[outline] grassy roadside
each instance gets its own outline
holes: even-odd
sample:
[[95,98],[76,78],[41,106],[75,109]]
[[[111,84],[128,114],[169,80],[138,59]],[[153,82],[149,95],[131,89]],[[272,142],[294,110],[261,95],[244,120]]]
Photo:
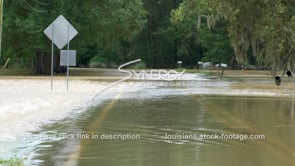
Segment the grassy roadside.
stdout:
[[23,160],[16,157],[12,157],[8,159],[0,159],[0,165],[3,166],[24,166]]
[[[122,74],[117,69],[101,68],[70,68],[70,74],[73,76],[99,76],[114,75],[118,75]],[[224,76],[259,76],[263,75],[266,76],[270,76],[270,72],[268,71],[254,70],[243,70],[245,71],[239,70],[226,70],[228,69],[224,70]],[[0,76],[38,76],[31,73],[32,72],[28,69],[0,69]],[[185,74],[186,73],[198,73],[208,75],[220,75],[221,71],[222,70],[218,70],[210,69],[212,70],[200,69],[185,69]],[[175,70],[178,72],[182,72],[185,68],[179,68],[177,69],[165,69],[168,70]],[[137,71],[145,70],[149,71],[150,70],[155,70],[153,69],[134,69]],[[61,73],[59,74],[54,74],[57,75],[64,75]],[[128,70],[134,70],[132,69],[125,69]]]
[[[112,81],[119,80],[128,76],[128,73],[121,72],[116,69],[102,68],[74,68],[70,68],[70,80],[81,80],[108,81]],[[248,79],[273,79],[269,71],[249,70],[224,70],[223,78],[247,80]],[[0,79],[50,79],[50,74],[44,75],[38,75],[32,74],[30,70],[22,69],[0,69]],[[190,69],[185,69],[185,74],[186,73],[195,74],[193,73],[199,74],[204,76],[208,76],[221,77],[221,70]],[[66,73],[54,73],[54,79],[65,79]],[[140,72],[144,70],[148,72],[152,70],[158,70],[156,69],[134,69],[134,71]],[[176,70],[177,72],[181,72],[184,70],[182,67],[177,69],[165,69],[168,70]],[[132,69],[125,69],[131,71]]]
[[31,75],[31,74],[30,70],[26,69],[2,69],[1,67],[0,72],[0,76],[27,76]]

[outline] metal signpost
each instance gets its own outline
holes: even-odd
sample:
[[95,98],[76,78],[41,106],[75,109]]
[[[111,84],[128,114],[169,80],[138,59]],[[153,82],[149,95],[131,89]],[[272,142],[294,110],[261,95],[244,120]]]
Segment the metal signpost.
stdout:
[[61,50],[60,53],[60,66],[67,66],[67,88],[68,90],[68,86],[69,70],[69,66],[76,66],[76,50],[69,50],[69,48],[68,46],[68,50]]
[[53,90],[53,81],[54,55],[54,44],[60,49],[61,49],[67,44],[68,55],[67,56],[67,89],[68,91],[68,87],[69,67],[69,61],[70,57],[69,44],[72,39],[78,34],[78,31],[64,18],[65,17],[61,15],[55,19],[44,31],[45,35],[52,41],[51,56],[51,90]]

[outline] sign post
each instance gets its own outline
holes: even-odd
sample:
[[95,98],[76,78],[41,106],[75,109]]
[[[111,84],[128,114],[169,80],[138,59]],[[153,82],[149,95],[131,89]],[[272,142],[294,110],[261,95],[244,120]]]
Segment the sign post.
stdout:
[[68,52],[67,57],[67,78],[66,81],[67,79],[66,87],[68,91],[69,74],[69,58],[70,54],[69,56],[70,52],[69,54],[69,48],[70,44],[69,39],[70,27],[68,23],[67,29],[68,27],[67,32],[68,32],[67,35],[67,41],[68,39],[67,43],[67,47],[68,45],[67,50],[67,54]]
[[69,46],[67,50],[61,50],[60,53],[60,66],[66,66],[67,68],[67,89],[68,91],[68,86],[69,70],[69,66],[76,66],[76,50],[69,50]]
[[52,26],[52,31],[51,34],[52,38],[51,42],[52,40],[51,53],[51,90],[53,90],[53,74],[54,70],[53,72],[54,65],[53,61],[54,63],[54,41],[53,43],[54,39],[54,23]]
[[[69,57],[69,43],[78,33],[78,31],[63,17],[65,16],[59,15],[44,31],[45,35],[52,41],[51,56],[51,90],[53,90],[53,78],[54,58],[54,44],[60,49],[62,49],[67,43],[68,55]],[[69,69],[69,65],[67,65],[67,91],[68,89],[68,85]]]

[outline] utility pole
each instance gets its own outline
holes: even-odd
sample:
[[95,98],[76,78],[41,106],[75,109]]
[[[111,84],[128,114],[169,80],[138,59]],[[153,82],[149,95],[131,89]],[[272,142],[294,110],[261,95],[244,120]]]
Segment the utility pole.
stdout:
[[3,1],[5,0],[0,0],[0,61],[1,63],[2,49],[2,29],[3,25],[2,27],[3,23]]

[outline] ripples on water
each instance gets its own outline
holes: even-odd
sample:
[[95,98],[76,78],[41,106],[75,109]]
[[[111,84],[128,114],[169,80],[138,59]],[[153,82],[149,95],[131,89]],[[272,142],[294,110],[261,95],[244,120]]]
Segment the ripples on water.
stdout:
[[[229,81],[215,81],[202,80],[198,82],[186,81],[185,86],[176,88],[170,87],[165,87],[129,82],[121,87],[131,87],[115,100],[111,100],[122,90],[113,90],[106,94],[98,106],[94,106],[85,111],[78,110],[66,118],[43,127],[42,130],[27,134],[31,136],[57,136],[58,139],[47,138],[31,140],[24,140],[16,145],[11,145],[6,142],[0,146],[15,147],[14,153],[21,152],[20,156],[24,156],[27,165],[124,165],[128,166],[152,165],[181,165],[185,166],[196,165],[210,166],[215,165],[223,166],[236,165],[244,166],[253,165],[265,165],[269,166],[288,165],[295,163],[294,151],[295,143],[294,104],[288,99],[261,97],[253,97],[209,96],[204,94],[226,93],[229,89]],[[247,141],[231,140],[206,140],[197,138],[183,139],[179,138],[167,139],[166,135],[172,135],[233,134],[262,134],[266,135],[266,140]],[[61,133],[72,134],[90,133],[101,134],[133,134],[140,135],[140,140],[109,140],[77,139],[62,139],[58,137]],[[16,144],[12,140],[11,144]]]
[[[102,114],[108,106],[110,101],[105,102],[99,106],[79,115],[73,119],[46,129],[59,133],[63,132],[70,133],[76,133],[91,132],[105,134],[131,133],[140,135],[140,140],[75,140],[44,142],[35,148],[35,153],[39,154],[32,160],[43,161],[50,165],[58,163],[61,165],[68,163],[68,158],[79,151],[78,159],[74,157],[71,159],[80,165],[94,165],[98,163],[102,165],[187,165],[187,166],[199,164],[204,165],[219,165],[223,166],[234,165],[268,165],[272,166],[279,165],[291,165],[295,162],[293,156],[295,144],[294,116],[292,116],[291,102],[288,100],[278,100],[274,98],[270,98],[264,99],[247,97],[189,96],[172,96],[147,100],[137,99],[118,99],[103,118],[101,118]],[[212,134],[223,134],[221,133],[250,134],[265,134],[266,140],[247,141],[231,140],[174,139],[166,139],[165,135],[187,134],[189,135]]]

